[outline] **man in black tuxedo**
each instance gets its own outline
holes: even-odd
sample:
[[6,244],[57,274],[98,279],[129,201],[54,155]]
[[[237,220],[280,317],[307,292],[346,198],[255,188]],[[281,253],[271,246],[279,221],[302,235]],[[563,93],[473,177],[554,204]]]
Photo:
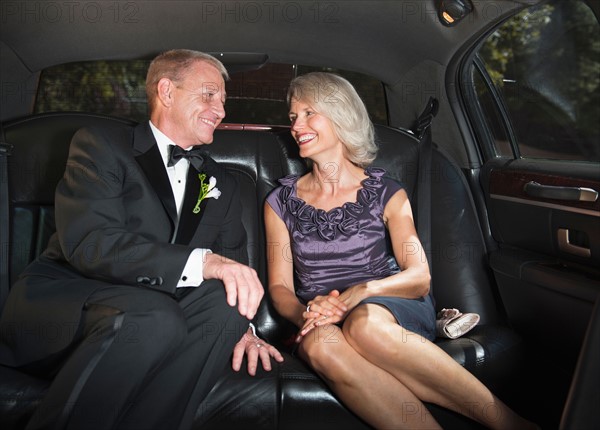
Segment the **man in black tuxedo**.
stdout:
[[[57,230],[44,253],[26,269],[11,291],[2,316],[2,337],[0,345],[0,362],[34,373],[53,377],[51,388],[27,429],[165,429],[190,428],[198,403],[205,397],[233,355],[233,368],[238,371],[245,353],[248,357],[248,372],[254,374],[259,358],[267,371],[272,357],[281,362],[279,351],[252,335],[249,327],[264,293],[255,271],[247,266],[246,237],[241,220],[242,210],[236,180],[206,154],[195,150],[212,142],[214,130],[224,117],[226,68],[212,56],[189,50],[172,50],[158,56],[149,67],[147,81],[150,121],[137,126],[79,130],[72,139],[66,171],[56,190],[55,209]],[[31,336],[32,330],[52,327],[52,336]]]

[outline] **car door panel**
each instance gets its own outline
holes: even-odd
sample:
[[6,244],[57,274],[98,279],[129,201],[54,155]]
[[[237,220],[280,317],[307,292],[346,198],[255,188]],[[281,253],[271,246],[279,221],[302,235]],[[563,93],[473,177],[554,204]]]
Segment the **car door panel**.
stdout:
[[[595,356],[592,348],[581,348],[590,342],[592,332],[591,317],[600,304],[600,156],[599,97],[600,93],[599,56],[600,26],[588,3],[580,0],[550,0],[522,11],[496,28],[482,39],[463,70],[465,101],[470,107],[470,124],[476,142],[478,175],[471,183],[476,192],[484,191],[480,211],[485,214],[490,266],[507,320],[523,338],[529,357],[521,386],[524,401],[543,418],[542,428],[556,428],[561,419],[561,430],[580,429],[577,423],[590,422],[589,417],[598,411],[593,398],[581,396],[581,373]],[[585,420],[572,419],[573,412],[561,414],[565,405],[571,410],[584,411]]]
[[[489,215],[491,232],[499,247],[491,253],[490,261],[509,321],[529,340],[556,351],[552,360],[568,373],[574,367],[595,301],[600,291],[600,274],[597,269],[600,261],[600,201],[563,200],[533,196],[525,191],[526,185],[532,182],[555,187],[600,189],[600,179],[594,180],[595,166],[582,164],[569,175],[562,171],[564,167],[552,170],[553,163],[537,162],[530,160],[507,160],[493,159],[484,165],[481,178]],[[556,347],[559,338],[560,349]]]
[[[517,166],[521,164],[517,161],[506,167],[490,165],[488,202],[490,206],[492,229],[495,238],[502,243],[527,248],[585,265],[600,265],[600,201],[597,197],[597,190],[600,190],[600,180],[560,176],[556,174],[532,172]],[[533,183],[562,189],[575,190],[582,189],[589,194],[596,193],[595,201],[587,201],[556,199],[533,196],[526,191],[527,185]]]

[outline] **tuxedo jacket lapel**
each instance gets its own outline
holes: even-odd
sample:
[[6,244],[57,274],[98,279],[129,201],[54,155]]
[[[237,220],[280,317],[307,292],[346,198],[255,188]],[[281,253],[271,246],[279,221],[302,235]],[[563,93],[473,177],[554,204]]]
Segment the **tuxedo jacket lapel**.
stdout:
[[134,135],[133,149],[135,158],[160,200],[171,221],[172,230],[174,230],[177,220],[177,215],[176,206],[168,176],[159,150],[148,123],[137,125]]

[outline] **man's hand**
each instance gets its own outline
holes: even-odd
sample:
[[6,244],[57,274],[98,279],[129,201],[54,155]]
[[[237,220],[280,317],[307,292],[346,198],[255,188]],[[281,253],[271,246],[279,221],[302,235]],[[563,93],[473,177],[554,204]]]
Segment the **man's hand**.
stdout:
[[273,357],[276,361],[281,362],[285,359],[276,348],[255,336],[250,327],[233,349],[233,353],[232,366],[234,371],[239,371],[243,360],[244,354],[248,356],[248,372],[251,376],[255,376],[259,358],[265,371],[271,371],[271,363],[270,358]]
[[247,266],[217,254],[210,253],[206,255],[206,259],[204,265],[203,275],[205,279],[220,279],[224,284],[227,297],[227,303],[231,306],[235,306],[237,302],[239,313],[251,320],[255,315],[264,293],[263,287],[255,270]]

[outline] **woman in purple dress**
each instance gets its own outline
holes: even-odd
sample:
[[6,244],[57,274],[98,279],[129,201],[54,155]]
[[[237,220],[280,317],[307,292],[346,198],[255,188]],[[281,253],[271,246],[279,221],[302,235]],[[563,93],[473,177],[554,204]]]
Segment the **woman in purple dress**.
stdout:
[[369,167],[376,155],[373,128],[365,107],[355,90],[344,78],[328,73],[311,73],[292,80],[288,95],[292,134],[299,146],[300,155],[309,161],[312,170],[302,177],[288,176],[269,196],[265,205],[265,218],[268,242],[272,247],[268,269],[270,294],[277,311],[300,328],[297,336],[298,352],[326,382],[346,406],[375,428],[440,428],[421,402],[431,402],[464,414],[491,428],[513,429],[535,427],[517,415],[499,400],[479,381],[432,342],[435,336],[435,313],[430,293],[430,275],[427,261],[415,229],[411,207],[405,191],[397,182],[384,178],[385,170]]

